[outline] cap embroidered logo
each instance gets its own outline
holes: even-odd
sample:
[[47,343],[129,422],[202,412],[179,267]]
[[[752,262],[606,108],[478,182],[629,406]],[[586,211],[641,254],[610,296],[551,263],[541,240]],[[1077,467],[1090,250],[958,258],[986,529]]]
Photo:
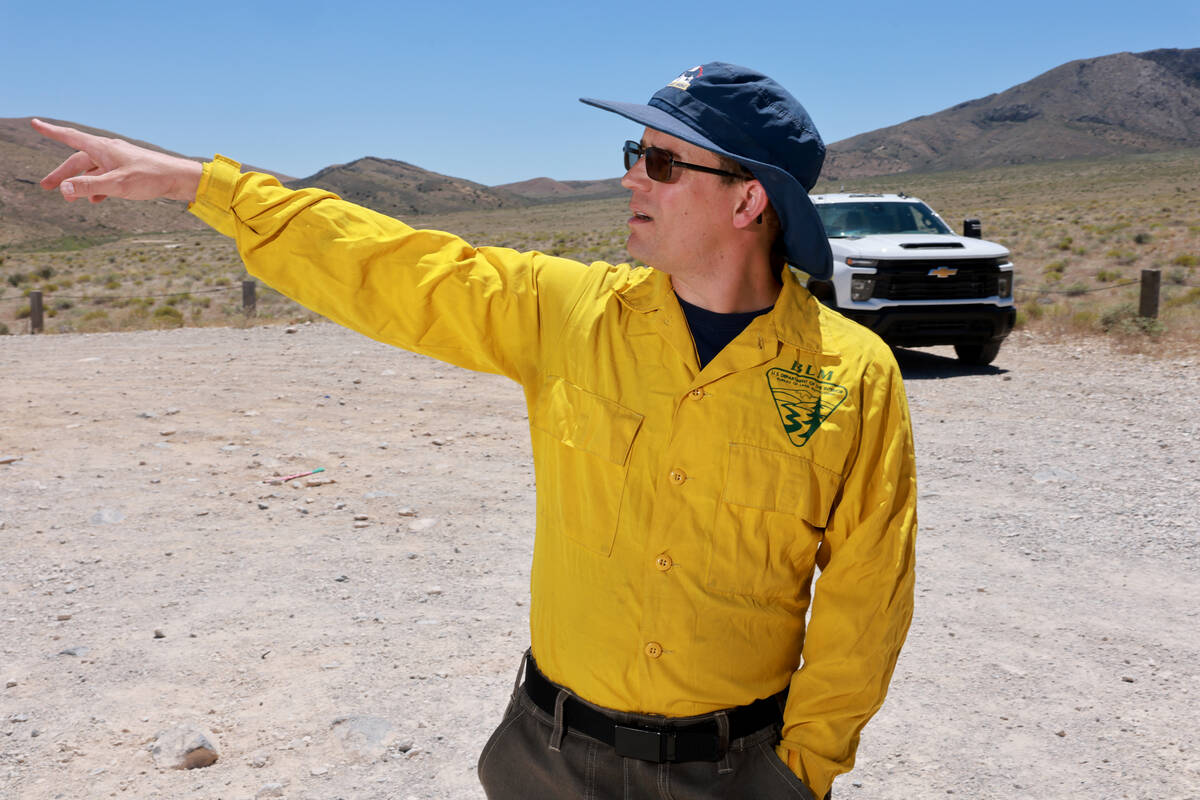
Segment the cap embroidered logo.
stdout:
[[689,89],[693,80],[703,75],[703,66],[697,66],[686,71],[667,85],[685,91]]

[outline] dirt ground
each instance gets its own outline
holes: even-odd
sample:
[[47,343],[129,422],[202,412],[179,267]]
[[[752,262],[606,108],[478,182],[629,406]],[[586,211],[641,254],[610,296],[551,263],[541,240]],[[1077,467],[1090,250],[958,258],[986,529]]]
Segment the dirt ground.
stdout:
[[[0,338],[0,479],[0,798],[481,798],[474,762],[506,701],[525,644],[534,489],[522,392],[503,378],[472,374],[391,349],[325,323],[285,327]],[[838,798],[1200,798],[1200,507],[1200,361],[1122,355],[1095,343],[1046,343],[1018,335],[990,369],[962,369],[942,350],[901,352],[917,437],[921,519],[916,616],[887,704],[864,732],[856,769],[834,785]],[[159,769],[147,749],[157,734],[182,723],[210,731],[221,756],[213,766],[185,771]],[[345,717],[373,720],[376,750],[344,741]],[[325,472],[273,487],[262,480],[320,468]]]

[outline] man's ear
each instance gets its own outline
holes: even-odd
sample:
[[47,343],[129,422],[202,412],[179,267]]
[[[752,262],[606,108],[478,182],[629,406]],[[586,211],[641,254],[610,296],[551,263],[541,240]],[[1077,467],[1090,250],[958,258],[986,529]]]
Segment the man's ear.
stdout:
[[762,184],[757,180],[745,180],[741,185],[737,196],[738,202],[735,207],[733,220],[734,226],[740,229],[749,228],[762,223],[762,215],[769,205],[769,200]]

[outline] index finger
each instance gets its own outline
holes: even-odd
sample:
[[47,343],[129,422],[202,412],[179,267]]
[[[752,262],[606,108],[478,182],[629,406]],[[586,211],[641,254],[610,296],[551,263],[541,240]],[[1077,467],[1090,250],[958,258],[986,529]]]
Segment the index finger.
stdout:
[[98,138],[72,128],[56,125],[34,118],[31,122],[32,127],[42,135],[60,142],[76,150],[84,150],[93,141]]

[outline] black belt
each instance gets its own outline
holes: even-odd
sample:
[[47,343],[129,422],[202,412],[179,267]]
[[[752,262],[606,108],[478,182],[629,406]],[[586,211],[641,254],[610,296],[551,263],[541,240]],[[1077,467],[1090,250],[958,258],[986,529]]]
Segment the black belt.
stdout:
[[[725,755],[715,718],[680,726],[653,726],[624,724],[568,695],[563,705],[563,721],[567,729],[578,731],[613,747],[618,755],[656,763],[668,762],[717,761]],[[782,693],[770,698],[760,699],[748,705],[725,710],[729,723],[728,740],[741,738],[782,722]],[[524,689],[534,704],[553,717],[560,687],[550,682],[538,669],[531,655],[526,664]]]

